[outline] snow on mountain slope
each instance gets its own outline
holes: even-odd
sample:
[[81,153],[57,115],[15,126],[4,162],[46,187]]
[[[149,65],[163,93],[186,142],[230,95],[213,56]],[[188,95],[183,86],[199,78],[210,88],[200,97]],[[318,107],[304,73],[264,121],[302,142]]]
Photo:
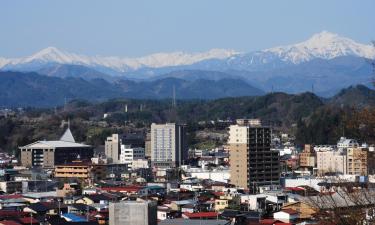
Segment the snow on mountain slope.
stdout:
[[272,48],[264,50],[264,52],[268,52],[276,54],[281,60],[291,62],[295,64],[308,61],[315,58],[332,59],[341,56],[357,56],[365,58],[375,58],[375,49],[373,46],[369,45],[360,44],[348,38],[342,37],[336,34],[325,31],[322,32],[314,35],[306,41],[293,45],[284,46]]
[[352,40],[326,31],[313,35],[310,39],[297,44],[272,48],[248,53],[240,53],[233,50],[219,49],[213,49],[207,52],[189,54],[183,52],[159,53],[137,58],[125,58],[115,57],[89,56],[81,55],[62,51],[54,47],[49,47],[27,57],[12,59],[0,58],[0,69],[7,70],[38,70],[50,64],[62,64],[81,65],[96,69],[103,72],[109,70],[122,73],[136,71],[143,68],[154,70],[161,68],[174,67],[176,71],[180,68],[189,69],[201,69],[223,71],[230,69],[233,70],[244,70],[253,71],[261,69],[277,68],[286,64],[297,64],[318,58],[325,59],[332,59],[341,56],[354,56],[366,58],[375,58],[375,48],[372,46],[358,43]]
[[46,63],[68,64],[89,66],[90,67],[106,67],[119,72],[125,72],[132,69],[135,70],[144,67],[161,68],[159,67],[171,66],[188,65],[200,61],[208,59],[221,59],[229,57],[238,53],[233,50],[217,49],[213,49],[207,52],[191,54],[182,52],[164,53],[158,53],[143,57],[137,58],[102,57],[100,56],[96,56],[92,57],[65,52],[54,47],[48,47],[28,57],[11,59],[0,58],[0,68],[11,68],[18,65],[25,65],[35,63],[41,64]]

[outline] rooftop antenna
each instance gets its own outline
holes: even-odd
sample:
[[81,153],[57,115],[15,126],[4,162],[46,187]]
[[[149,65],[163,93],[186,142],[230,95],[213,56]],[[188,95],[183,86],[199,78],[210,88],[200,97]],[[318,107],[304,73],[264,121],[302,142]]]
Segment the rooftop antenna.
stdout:
[[272,84],[271,90],[271,94],[275,93],[274,92],[274,86]]
[[176,98],[175,85],[173,85],[173,92],[172,107],[175,108],[176,106]]
[[70,118],[68,118],[68,127],[70,130]]
[[312,90],[311,90],[314,95],[314,84],[312,84]]

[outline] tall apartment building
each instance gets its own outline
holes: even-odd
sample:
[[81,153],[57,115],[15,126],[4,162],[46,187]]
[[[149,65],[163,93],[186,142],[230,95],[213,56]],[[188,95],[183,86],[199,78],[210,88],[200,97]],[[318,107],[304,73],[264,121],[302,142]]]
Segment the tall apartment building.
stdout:
[[229,155],[231,183],[242,188],[248,188],[255,191],[258,187],[273,186],[279,186],[280,173],[279,152],[271,150],[271,129],[268,127],[262,126],[259,120],[246,120],[242,119],[237,121],[237,124],[229,126],[229,138],[228,142],[229,148]]
[[348,148],[347,151],[347,174],[352,175],[360,175],[364,176],[368,175],[368,150],[365,148],[360,148],[356,147],[358,148]]
[[312,170],[316,165],[316,155],[314,149],[312,145],[307,144],[304,146],[304,150],[299,154],[299,166],[304,169],[310,169]]
[[187,150],[185,134],[185,125],[178,125],[174,123],[161,124],[157,124],[153,123],[151,126],[151,160],[152,166],[157,167],[170,168],[174,167],[178,167],[183,164],[187,157]]
[[317,169],[318,175],[324,175],[328,173],[332,173],[345,174],[347,173],[347,166],[346,162],[347,158],[346,153],[345,155],[343,151],[331,150],[322,150],[316,152],[317,158]]
[[107,160],[108,163],[116,164],[120,163],[120,159],[121,147],[122,142],[118,134],[112,134],[112,136],[108,137],[107,138],[105,142],[105,153]]
[[151,158],[151,133],[149,132],[146,133],[145,144],[145,155],[147,158]]

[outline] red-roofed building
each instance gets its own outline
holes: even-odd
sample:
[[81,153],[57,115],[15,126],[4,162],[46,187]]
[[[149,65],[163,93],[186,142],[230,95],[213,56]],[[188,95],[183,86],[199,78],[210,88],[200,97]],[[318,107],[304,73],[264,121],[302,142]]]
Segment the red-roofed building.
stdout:
[[99,188],[103,191],[112,192],[116,192],[129,193],[136,194],[139,190],[143,188],[144,187],[138,186],[125,186],[121,187],[105,187]]
[[15,199],[22,198],[24,197],[20,194],[12,194],[10,195],[0,195],[0,199],[2,200],[11,199]]
[[0,221],[0,225],[23,225],[12,220],[2,220],[4,221]]
[[26,224],[24,225],[31,224],[39,224],[39,221],[36,219],[32,217],[25,217],[23,218],[19,218],[18,221],[22,224]]
[[3,219],[14,219],[27,216],[30,215],[29,213],[25,212],[18,211],[4,210],[0,210],[0,218]]
[[219,214],[216,212],[204,212],[190,213],[186,212],[182,214],[182,217],[186,219],[217,219],[217,218]]

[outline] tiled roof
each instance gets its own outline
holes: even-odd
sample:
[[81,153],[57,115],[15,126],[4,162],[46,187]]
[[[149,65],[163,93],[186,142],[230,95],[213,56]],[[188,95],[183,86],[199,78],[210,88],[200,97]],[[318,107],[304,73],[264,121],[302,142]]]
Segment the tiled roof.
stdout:
[[287,208],[289,209],[282,209],[281,211],[285,212],[291,215],[298,214],[299,212],[295,210],[291,209]]
[[191,219],[194,218],[213,218],[218,216],[218,213],[216,212],[204,212],[190,213],[186,212],[182,215],[184,215],[189,218]]

